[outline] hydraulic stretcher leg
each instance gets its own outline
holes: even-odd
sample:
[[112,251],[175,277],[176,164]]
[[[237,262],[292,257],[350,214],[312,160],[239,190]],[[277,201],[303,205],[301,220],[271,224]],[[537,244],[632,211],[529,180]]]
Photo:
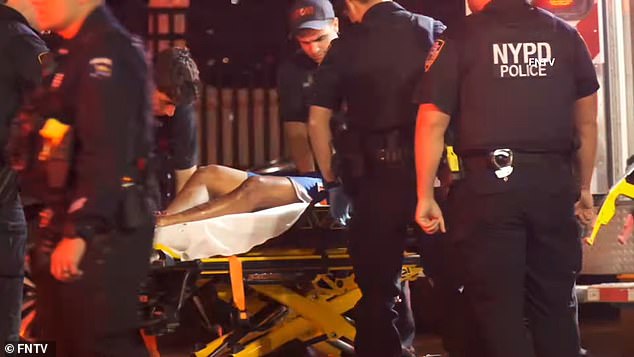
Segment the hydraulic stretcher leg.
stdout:
[[[338,286],[337,291],[327,292],[328,288],[315,289],[304,296],[288,288],[278,285],[251,285],[253,290],[285,307],[286,313],[276,317],[275,321],[268,321],[259,325],[269,324],[275,326],[264,333],[257,333],[258,327],[254,328],[237,342],[239,352],[234,347],[233,356],[240,357],[262,356],[277,350],[284,345],[294,340],[302,341],[307,345],[315,345],[316,349],[331,355],[338,355],[352,348],[350,344],[354,339],[355,329],[352,323],[344,317],[344,313],[352,309],[361,296],[359,289],[354,285],[353,276],[342,279],[336,279],[333,285]],[[195,353],[196,356],[218,356],[223,355],[229,338],[225,336],[212,342],[203,349]]]
[[[258,357],[277,351],[283,346],[294,341],[298,341],[328,356],[352,355],[353,351],[352,345],[356,332],[353,322],[345,316],[345,312],[351,311],[362,295],[354,280],[354,276],[350,274],[341,278],[336,278],[329,274],[319,274],[312,282],[312,289],[300,293],[281,284],[250,284],[251,289],[268,300],[274,301],[282,307],[281,313],[276,310],[261,322],[243,331],[237,330],[228,335],[219,338],[194,354],[199,357],[210,356]],[[419,266],[404,266],[402,276],[403,280],[414,280],[423,274]]]

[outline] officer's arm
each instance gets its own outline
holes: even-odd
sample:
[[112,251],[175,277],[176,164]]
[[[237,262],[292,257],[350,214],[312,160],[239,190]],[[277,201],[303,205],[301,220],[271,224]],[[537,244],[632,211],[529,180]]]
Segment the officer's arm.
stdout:
[[420,199],[430,199],[434,197],[434,193],[433,188],[437,170],[439,166],[444,148],[444,136],[450,120],[450,116],[442,111],[434,104],[422,104],[419,109],[416,128],[415,143],[415,154],[417,177],[417,194]]
[[323,178],[327,182],[334,182],[336,178],[332,170],[331,164],[333,151],[332,146],[332,135],[330,129],[330,121],[334,110],[338,107],[341,102],[340,92],[341,70],[338,64],[342,59],[340,40],[333,40],[331,47],[316,74],[308,122],[310,142]]
[[132,49],[131,44],[119,42],[103,43],[104,48],[88,57],[82,67],[74,70],[82,71],[75,98],[77,105],[73,125],[76,131],[77,148],[73,169],[75,186],[70,195],[68,215],[64,230],[65,237],[80,237],[88,241],[96,234],[103,230],[115,227],[118,208],[123,195],[122,182],[135,163],[134,150],[134,140],[140,139],[139,131],[144,125],[146,111],[150,108],[148,90],[146,85],[147,69],[141,53]]
[[595,163],[598,135],[597,112],[597,93],[577,100],[575,104],[575,126],[580,145],[577,154],[577,163],[580,181],[582,190],[590,190],[591,180]]
[[444,148],[444,135],[458,100],[459,76],[458,55],[457,44],[445,37],[437,41],[431,49],[425,64],[425,73],[414,94],[414,101],[420,104],[417,121],[415,141],[415,153],[417,176],[417,192],[419,199],[433,199],[433,185]]
[[575,103],[574,112],[574,122],[576,131],[580,146],[577,152],[577,163],[580,181],[582,190],[590,190],[591,181],[596,155],[598,135],[597,114],[597,92],[599,85],[597,77],[591,57],[583,40],[579,34],[575,32],[574,35],[575,46],[574,61],[576,92],[577,99]]
[[330,121],[332,117],[333,111],[330,109],[318,106],[310,106],[309,123],[309,132],[310,140],[314,154],[321,171],[323,179],[327,182],[332,182],[336,180],[331,164],[333,151],[331,146],[332,136],[330,129]]

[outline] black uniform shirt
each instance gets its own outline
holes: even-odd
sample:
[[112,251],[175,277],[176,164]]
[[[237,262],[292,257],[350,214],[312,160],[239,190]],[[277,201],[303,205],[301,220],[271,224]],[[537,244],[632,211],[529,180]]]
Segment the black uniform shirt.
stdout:
[[34,30],[30,28],[25,18],[16,11],[6,5],[0,5],[0,148],[4,148],[8,133],[7,128],[10,122],[23,102],[25,93],[35,88],[40,81],[42,73],[40,58],[49,50]]
[[60,102],[49,115],[70,124],[75,132],[75,146],[71,169],[71,182],[65,197],[69,207],[64,231],[65,236],[82,235],[95,229],[96,225],[114,223],[122,195],[122,178],[128,176],[138,179],[138,159],[147,156],[152,140],[152,109],[148,80],[148,71],[144,50],[115,19],[105,7],[98,7],[85,21],[76,37],[63,44],[59,51],[64,57],[50,84],[50,91],[57,93]]
[[594,68],[585,44],[576,30],[560,19],[545,11],[525,4],[505,8],[495,1],[479,13],[467,17],[461,27],[450,29],[435,44],[426,61],[427,71],[414,97],[417,103],[432,103],[451,116],[458,154],[487,151],[499,148],[509,148],[521,151],[553,151],[570,152],[574,146],[573,105],[576,100],[595,93],[599,86]]
[[183,170],[188,169],[198,164],[198,137],[196,117],[196,113],[194,104],[177,106],[174,115],[170,117],[165,116],[159,117],[159,125],[158,133],[159,149],[169,157],[170,167],[175,170]]
[[299,51],[289,58],[280,64],[278,72],[278,86],[280,105],[280,117],[283,122],[301,122],[306,123],[309,113],[309,101],[311,97],[314,78],[318,65],[301,51]]
[[411,96],[416,84],[423,72],[423,61],[438,34],[445,30],[443,24],[428,17],[410,13],[394,2],[389,1],[376,4],[368,10],[360,24],[352,26],[340,38],[333,41],[330,49],[319,69],[316,76],[314,95],[311,104],[331,109],[336,108],[341,98],[347,105],[347,113],[350,127],[362,130],[381,131],[411,125],[415,122],[417,106],[411,103]]

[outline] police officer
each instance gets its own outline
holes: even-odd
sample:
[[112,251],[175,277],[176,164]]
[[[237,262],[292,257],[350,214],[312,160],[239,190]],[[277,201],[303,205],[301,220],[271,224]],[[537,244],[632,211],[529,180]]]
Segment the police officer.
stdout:
[[[447,233],[458,256],[452,263],[460,268],[464,286],[463,291],[480,339],[466,348],[468,356],[509,357],[541,356],[579,357],[579,336],[571,309],[573,285],[581,264],[581,250],[575,213],[582,223],[589,223],[592,217],[592,199],[590,188],[597,141],[596,108],[598,83],[591,59],[580,35],[562,20],[521,0],[474,0],[468,2],[475,15],[467,17],[462,27],[451,29],[434,46],[425,63],[427,72],[415,100],[420,103],[417,134],[418,202],[416,219],[428,234],[445,229],[444,218],[432,195],[432,184],[443,146],[443,133],[451,121],[458,155],[462,157],[464,178],[451,187],[447,211]],[[580,188],[575,182],[573,171],[579,174]]]
[[[330,1],[326,0],[297,0],[292,4],[289,14],[290,34],[301,48],[283,61],[278,68],[278,87],[280,106],[280,114],[290,155],[298,176],[307,177],[301,181],[308,190],[316,183],[321,187],[322,181],[321,174],[316,171],[315,158],[309,142],[307,124],[309,113],[309,107],[315,80],[315,73],[325,57],[332,41],[338,37],[339,27],[339,20]],[[334,200],[335,196],[331,194],[330,209],[334,219],[344,226],[349,218],[349,205],[347,200]],[[334,113],[339,119],[343,118],[342,106],[338,105]]]
[[[9,128],[12,120],[24,103],[25,95],[37,86],[41,77],[41,68],[40,59],[48,51],[44,43],[30,26],[33,10],[29,0],[11,0],[9,1],[0,1],[0,99],[0,148],[5,149],[9,135]],[[0,342],[17,341],[19,337],[20,316],[23,284],[23,272],[26,238],[26,224],[17,190],[15,175],[5,157],[1,154],[0,167],[0,202]]]
[[[149,90],[148,71],[142,46],[129,35],[99,0],[33,0],[41,29],[57,32],[65,40],[58,52],[62,57],[47,91],[47,98],[38,100],[38,109],[45,118],[56,118],[70,126],[61,140],[71,140],[69,160],[68,181],[56,188],[43,187],[48,193],[47,210],[42,212],[39,246],[33,260],[34,277],[38,287],[37,314],[42,340],[57,341],[57,356],[147,356],[138,329],[137,312],[139,284],[147,274],[154,224],[148,186],[148,157],[151,150],[152,132],[151,94]],[[48,171],[58,179],[65,176],[53,162],[48,161]],[[50,261],[42,258],[47,249],[51,250]]]
[[344,146],[337,147],[337,156],[343,160],[341,174],[344,189],[351,195],[354,211],[349,234],[349,249],[354,265],[356,280],[362,292],[357,311],[355,350],[358,356],[401,356],[403,352],[394,322],[397,316],[393,308],[400,289],[399,283],[407,227],[416,206],[411,194],[415,188],[415,175],[413,157],[413,136],[416,108],[409,100],[417,80],[422,74],[422,67],[418,58],[426,55],[436,35],[444,30],[444,26],[431,18],[410,13],[394,2],[374,0],[346,0],[348,15],[354,25],[338,39],[334,40],[316,75],[315,91],[310,111],[309,132],[313,150],[329,191],[340,184],[331,167],[331,135],[328,123],[334,110],[342,99],[347,105],[348,127]]
[[168,170],[174,174],[174,187],[164,188],[173,193],[178,193],[196,170],[199,156],[198,147],[198,133],[195,103],[200,95],[199,85],[200,87],[199,70],[188,49],[183,47],[172,47],[158,53],[154,62],[154,79],[156,86],[153,95],[153,110],[159,124],[158,135],[159,151],[168,158]]
[[338,37],[339,27],[339,22],[332,5],[328,0],[297,0],[291,8],[289,19],[292,35],[299,45],[300,50],[294,52],[281,63],[278,70],[278,86],[280,102],[280,117],[284,124],[284,131],[290,154],[299,174],[313,173],[316,169],[314,157],[309,142],[307,125],[309,105],[316,70],[328,51],[331,41]]
[[[314,156],[309,141],[307,123],[309,115],[309,105],[313,91],[316,71],[328,52],[331,42],[338,37],[339,29],[339,20],[335,15],[335,11],[330,1],[326,0],[298,0],[293,5],[290,12],[289,19],[292,35],[299,45],[300,49],[284,60],[280,65],[278,72],[278,85],[280,104],[280,117],[284,124],[284,130],[291,157],[296,167],[298,175],[315,176],[322,176],[316,172]],[[409,282],[403,282],[401,294],[395,308],[399,315],[397,326],[404,350],[414,353],[413,343],[415,335],[415,324],[410,304]],[[345,115],[339,106],[334,109],[337,122],[330,126],[343,125]],[[335,212],[347,212],[346,207],[336,207]],[[342,202],[335,201],[334,204],[346,205],[347,199]]]

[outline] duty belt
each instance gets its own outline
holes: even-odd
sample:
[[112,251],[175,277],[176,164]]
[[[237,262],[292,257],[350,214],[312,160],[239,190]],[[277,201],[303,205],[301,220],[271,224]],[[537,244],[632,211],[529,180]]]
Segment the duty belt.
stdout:
[[412,160],[414,157],[414,145],[410,141],[407,135],[403,135],[403,129],[398,128],[382,133],[376,133],[370,134],[370,141],[366,136],[366,146],[370,142],[375,143],[366,148],[366,152],[372,161],[388,165],[400,165]]
[[514,167],[529,166],[541,166],[554,163],[566,163],[570,158],[570,154],[561,152],[532,152],[516,151],[509,149],[496,149],[489,152],[483,152],[475,154],[462,155],[462,166],[466,175],[473,171],[494,170],[497,177],[506,181],[513,171]]

